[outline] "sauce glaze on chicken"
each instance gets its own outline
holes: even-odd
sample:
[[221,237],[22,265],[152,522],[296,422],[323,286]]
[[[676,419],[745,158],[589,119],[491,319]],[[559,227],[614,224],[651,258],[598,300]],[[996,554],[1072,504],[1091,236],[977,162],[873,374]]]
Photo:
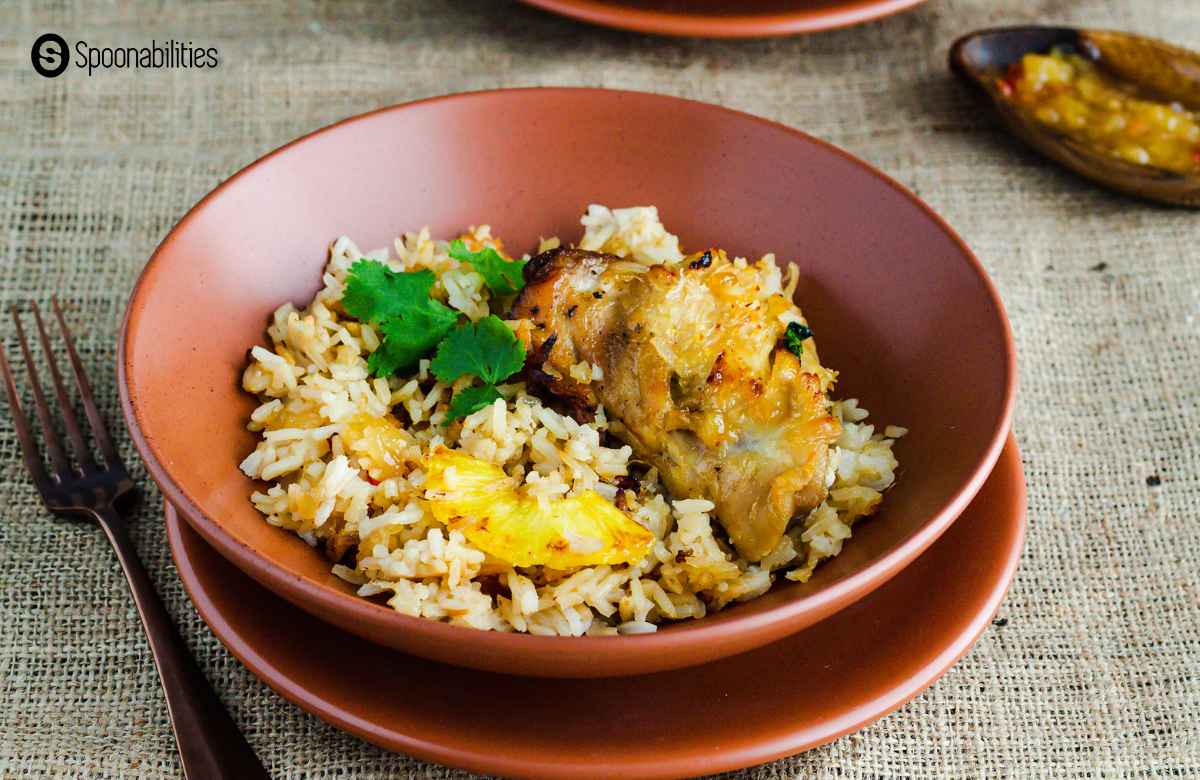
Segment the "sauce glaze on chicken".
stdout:
[[[805,322],[797,306],[783,294],[764,290],[762,273],[716,249],[692,255],[678,265],[645,267],[610,255],[560,247],[535,256],[524,269],[526,286],[515,302],[510,317],[527,320],[517,332],[539,364],[532,367],[547,390],[578,410],[603,405],[616,433],[631,446],[638,457],[655,467],[673,495],[708,498],[739,554],[752,562],[764,558],[780,541],[790,522],[818,506],[826,498],[832,445],[841,433],[827,393],[836,375],[820,364],[812,337],[804,340],[798,357],[782,341],[788,322]],[[585,383],[572,378],[571,367],[582,361],[600,367],[603,377]]]

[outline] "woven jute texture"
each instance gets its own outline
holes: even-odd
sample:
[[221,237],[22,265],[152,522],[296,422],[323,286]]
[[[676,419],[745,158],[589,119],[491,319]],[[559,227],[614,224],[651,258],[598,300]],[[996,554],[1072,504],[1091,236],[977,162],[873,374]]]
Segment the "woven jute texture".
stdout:
[[[911,704],[858,733],[794,758],[739,773],[738,777],[967,777],[1200,776],[1200,214],[1152,207],[1103,192],[1043,162],[1010,139],[946,71],[946,48],[960,32],[997,24],[1056,21],[1145,32],[1200,49],[1200,2],[1192,0],[941,0],[881,22],[807,37],[743,42],[672,40],[593,28],[507,2],[121,2],[9,1],[0,4],[0,305],[58,294],[67,303],[106,416],[119,421],[113,353],[124,304],[141,267],[174,222],[213,186],[256,157],[305,132],[368,109],[437,94],[514,85],[595,85],[670,93],[735,107],[804,129],[876,164],[926,199],[975,249],[1000,289],[1015,331],[1022,380],[1015,423],[1030,489],[1029,535],[1018,576],[994,624],[961,662]],[[94,529],[52,521],[27,482],[7,413],[0,426],[0,778],[180,776],[159,683],[112,553]],[[136,466],[146,494],[135,528],[136,543],[190,646],[275,778],[458,777],[462,773],[387,753],[334,730],[276,696],[226,652],[196,615],[182,590],[167,552],[157,493]],[[219,49],[217,70],[68,72],[51,80],[31,68],[30,46],[45,31],[97,45],[139,45],[175,37]],[[139,461],[122,434],[126,461]],[[12,329],[0,326],[11,355]]]

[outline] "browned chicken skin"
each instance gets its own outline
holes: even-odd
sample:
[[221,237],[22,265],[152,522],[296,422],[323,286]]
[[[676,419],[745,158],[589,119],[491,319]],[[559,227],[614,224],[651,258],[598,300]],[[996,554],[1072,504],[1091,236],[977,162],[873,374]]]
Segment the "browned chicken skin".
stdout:
[[[693,255],[678,265],[645,268],[613,256],[573,249],[555,249],[534,257],[525,268],[526,287],[515,302],[511,318],[530,320],[517,331],[527,343],[534,372],[549,391],[579,409],[603,404],[617,434],[656,469],[675,497],[701,497],[714,501],[717,516],[741,556],[755,562],[777,546],[791,520],[818,506],[825,497],[831,445],[841,433],[826,393],[834,375],[819,364],[812,338],[805,340],[799,359],[781,343],[788,320],[803,321],[793,303],[781,294],[763,295],[758,269],[729,260],[720,249]],[[571,368],[582,361],[600,367],[604,378],[584,383],[572,379]]]

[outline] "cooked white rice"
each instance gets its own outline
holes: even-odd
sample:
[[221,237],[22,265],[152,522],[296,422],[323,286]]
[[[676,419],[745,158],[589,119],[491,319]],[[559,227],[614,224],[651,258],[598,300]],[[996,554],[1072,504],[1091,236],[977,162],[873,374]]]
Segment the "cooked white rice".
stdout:
[[[362,257],[383,261],[396,271],[432,268],[438,280],[431,294],[475,321],[490,313],[488,291],[479,273],[449,257],[447,241],[435,241],[424,228],[396,240],[394,255],[385,249],[363,253],[345,236],[333,243],[322,289],[307,307],[280,306],[267,330],[272,347],[254,346],[243,387],[261,399],[247,426],[262,438],[240,466],[245,475],[268,484],[251,498],[270,524],[293,531],[337,560],[349,556],[355,565],[334,564],[332,571],[365,596],[382,596],[398,612],[484,629],[573,636],[647,633],[666,621],[703,617],[708,611],[764,594],[779,573],[791,580],[806,581],[819,561],[839,553],[855,519],[874,512],[896,475],[893,441],[907,431],[893,425],[878,434],[854,398],[833,404],[843,429],[829,470],[829,499],[792,528],[771,553],[756,564],[740,558],[722,537],[709,500],[667,495],[653,471],[641,478],[641,491],[623,490],[617,482],[628,474],[630,447],[604,447],[601,434],[609,428],[603,409],[586,425],[552,410],[518,384],[501,386],[503,398],[451,426],[442,426],[454,388],[435,380],[424,360],[415,375],[371,378],[365,359],[380,343],[372,328],[347,316],[340,305],[347,270]],[[657,538],[649,556],[635,565],[589,566],[567,571],[516,568],[489,556],[433,518],[423,497],[424,465],[436,445],[443,445],[500,466],[530,495],[544,502],[590,489],[618,502]],[[613,253],[641,267],[682,261],[678,239],[664,228],[654,207],[611,210],[594,204],[583,218],[582,248]],[[349,426],[390,414],[405,422],[383,462],[346,435]],[[785,282],[771,255],[758,260],[764,294],[791,293],[797,280],[794,265]],[[603,379],[601,368],[580,362],[569,370],[577,382]],[[466,234],[480,243],[499,246],[485,225]],[[558,245],[558,239],[544,239],[539,251]]]

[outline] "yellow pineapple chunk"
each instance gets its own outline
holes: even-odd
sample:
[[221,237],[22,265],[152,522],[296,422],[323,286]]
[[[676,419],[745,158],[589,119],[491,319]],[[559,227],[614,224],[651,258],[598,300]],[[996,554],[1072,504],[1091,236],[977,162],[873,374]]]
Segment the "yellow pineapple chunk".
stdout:
[[349,419],[343,428],[342,439],[348,455],[366,467],[373,480],[381,480],[407,473],[407,459],[416,454],[414,440],[391,415],[376,417],[361,411]]
[[459,530],[478,548],[515,566],[545,565],[559,570],[588,565],[634,563],[648,555],[654,538],[650,532],[591,489],[567,498],[552,499],[542,505],[536,498],[518,493],[514,481],[497,465],[441,447],[430,457],[425,494],[435,517],[450,528]]

